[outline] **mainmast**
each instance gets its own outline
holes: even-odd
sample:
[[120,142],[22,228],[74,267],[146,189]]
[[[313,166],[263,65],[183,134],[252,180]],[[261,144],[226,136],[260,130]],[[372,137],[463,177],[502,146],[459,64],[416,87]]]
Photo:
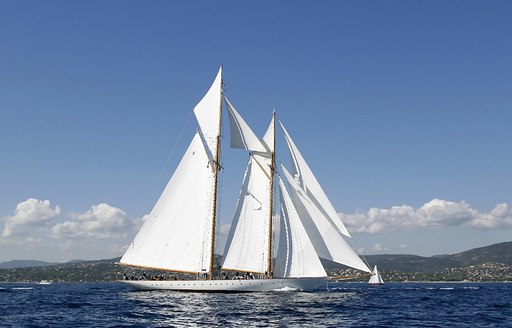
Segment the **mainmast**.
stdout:
[[273,224],[273,195],[274,183],[275,161],[275,118],[276,114],[274,109],[272,120],[272,136],[270,172],[270,199],[269,214],[269,218],[268,241],[269,239],[268,248],[268,255],[267,270],[267,274],[268,278],[272,278],[273,274],[272,263],[272,248],[273,240],[272,236]]
[[222,111],[222,97],[223,93],[222,84],[223,84],[221,75],[221,84],[220,93],[221,93],[219,105],[219,126],[216,147],[216,152],[215,157],[213,162],[214,176],[213,204],[212,213],[211,239],[210,259],[209,272],[209,279],[212,280],[214,279],[214,272],[213,274],[214,266],[215,237],[216,220],[217,204],[218,175],[219,170],[220,172],[220,161],[221,139],[221,133]]

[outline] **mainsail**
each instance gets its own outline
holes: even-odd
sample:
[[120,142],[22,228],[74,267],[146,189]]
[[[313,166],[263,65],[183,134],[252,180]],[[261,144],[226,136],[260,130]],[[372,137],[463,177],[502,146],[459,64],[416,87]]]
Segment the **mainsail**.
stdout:
[[[268,251],[270,239],[267,233],[272,210],[271,206],[271,180],[272,174],[271,170],[272,150],[273,146],[263,145],[231,104],[227,102],[232,122],[231,126],[232,140],[234,134],[238,136],[239,140],[252,140],[250,147],[242,147],[250,152],[249,159],[234,216],[224,252],[222,264],[222,269],[227,270],[260,273],[267,273],[269,257]],[[235,142],[235,149],[240,144]],[[237,124],[232,124],[236,120]]]
[[139,232],[122,257],[120,263],[137,266],[188,272],[200,272],[207,271],[211,260],[209,251],[211,247],[210,243],[212,202],[213,174],[205,148],[198,133],[196,133],[189,147],[168,184]]

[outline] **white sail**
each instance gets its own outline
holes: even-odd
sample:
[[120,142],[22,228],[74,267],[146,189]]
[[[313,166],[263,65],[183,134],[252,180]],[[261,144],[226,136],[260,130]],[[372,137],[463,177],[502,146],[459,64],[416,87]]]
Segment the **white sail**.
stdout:
[[[120,260],[124,264],[143,267],[193,273],[209,273],[209,281],[192,280],[174,281],[126,281],[130,285],[143,290],[154,289],[209,291],[261,291],[287,287],[310,290],[323,284],[327,275],[320,261],[321,257],[367,272],[372,272],[344,240],[343,235],[350,236],[324,192],[287,132],[283,129],[293,162],[292,175],[282,166],[289,188],[278,178],[279,189],[281,194],[280,219],[274,222],[273,215],[273,179],[275,172],[275,112],[269,127],[260,141],[227,98],[226,100],[231,126],[231,147],[248,150],[249,158],[233,221],[224,252],[221,269],[267,274],[268,279],[231,281],[214,280],[213,263],[217,181],[219,162],[222,113],[222,68],[220,68],[212,86],[193,110],[200,127],[168,184],[137,235]],[[279,241],[272,240],[279,230]]]
[[274,112],[270,123],[262,140],[262,142],[268,150],[272,153],[276,152],[275,151],[275,112]]
[[303,190],[283,165],[280,165],[287,181],[291,188],[291,197],[294,205],[300,217],[310,239],[319,257],[323,258],[367,272],[372,272],[367,266],[346,242],[329,220],[325,217],[324,212],[320,211],[316,205]]
[[220,134],[221,109],[222,91],[222,68],[221,66],[213,83],[208,91],[199,103],[195,106],[194,111],[197,120],[203,137],[208,147],[210,154],[210,158],[212,158],[216,161],[215,157],[217,148],[218,138]]
[[281,203],[279,248],[274,271],[274,276],[286,278],[311,277],[326,277],[327,275],[313,246],[308,236],[283,182],[279,177],[278,180]]
[[[251,143],[259,147],[241,147],[250,151],[249,162],[246,169],[236,209],[224,252],[222,264],[222,269],[260,273],[266,273],[268,264],[268,251],[270,240],[268,232],[271,214],[271,188],[270,183],[272,173],[270,169],[272,163],[273,141],[273,135],[266,138],[270,145],[263,145],[260,139]],[[251,135],[257,138],[249,127],[226,98],[229,110],[233,114],[233,119],[243,124],[231,125],[231,134],[238,135],[240,131],[239,127],[243,126],[245,136]],[[271,125],[267,131],[266,136],[273,129],[272,120]],[[264,152],[259,152],[262,148]]]
[[188,272],[203,272],[208,270],[210,261],[212,206],[212,192],[214,177],[205,148],[198,133],[196,133],[190,145],[176,170],[156,204],[137,235],[119,262],[130,265]]
[[292,158],[293,168],[291,172],[297,179],[297,181],[303,191],[307,194],[311,201],[315,203],[318,209],[323,212],[325,217],[331,222],[338,231],[340,233],[350,238],[350,234],[339,217],[336,211],[323,190],[309,167],[283,125],[280,123],[283,130],[288,147]]
[[267,250],[269,241],[267,234],[269,214],[270,194],[269,185],[269,172],[264,170],[264,158],[254,154],[250,156],[233,221],[231,227],[224,253],[222,268],[226,270],[244,271],[248,272],[263,273],[268,269],[266,269],[268,258]]
[[374,268],[372,276],[370,278],[368,283],[370,284],[379,285],[384,283],[381,276],[378,271],[377,269],[377,265],[375,265]]
[[231,148],[245,149],[252,152],[266,152],[268,151],[244,120],[231,103],[225,96],[224,98],[226,101],[227,106],[229,115],[231,131]]

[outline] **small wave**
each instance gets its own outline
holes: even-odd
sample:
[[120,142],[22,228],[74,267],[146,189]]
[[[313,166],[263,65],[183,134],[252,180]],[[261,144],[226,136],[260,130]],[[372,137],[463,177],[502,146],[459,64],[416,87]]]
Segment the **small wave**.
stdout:
[[295,291],[298,291],[299,289],[286,286],[286,287],[281,288],[277,289],[272,290],[274,291],[285,292]]
[[463,287],[463,289],[473,290],[477,290],[481,288],[479,287]]
[[13,287],[12,290],[32,290],[35,288],[31,287]]
[[454,290],[454,288],[452,287],[446,287],[442,288],[438,288],[441,290]]

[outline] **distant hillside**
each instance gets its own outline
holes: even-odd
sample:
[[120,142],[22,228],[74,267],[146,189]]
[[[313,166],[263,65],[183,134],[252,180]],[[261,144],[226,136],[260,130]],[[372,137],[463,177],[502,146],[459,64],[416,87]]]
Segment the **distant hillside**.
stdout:
[[413,255],[399,255],[395,254],[373,255],[365,256],[370,265],[378,265],[381,270],[390,270],[404,272],[413,272],[430,273],[439,272],[448,268],[458,268],[484,264],[485,263],[500,263],[508,265],[512,265],[512,242],[505,242],[484,247],[472,249],[467,251],[451,255],[441,255],[429,257],[424,257]]
[[[464,280],[473,281],[503,281],[512,279],[512,242],[506,242],[469,250],[458,254],[427,257],[412,255],[370,255],[365,258],[371,266],[378,265],[384,279],[388,281],[460,281]],[[120,258],[93,261],[71,262],[60,264],[56,264],[40,261],[10,261],[1,264],[4,268],[0,270],[0,281],[37,281],[42,280],[65,281],[111,281],[121,279],[125,275],[138,277],[144,272],[182,277],[182,275],[165,272],[150,272],[150,270],[140,269],[116,265]],[[358,273],[331,261],[321,260],[330,276],[347,276]],[[216,263],[215,267],[219,267],[219,256],[215,256]],[[6,266],[16,266],[16,268],[5,268]]]
[[467,251],[452,255],[451,254],[451,258],[462,266],[476,265],[490,262],[507,264],[508,265],[512,265],[512,242],[504,242],[484,247],[472,249]]
[[404,272],[419,272],[430,273],[437,272],[449,267],[458,267],[458,263],[452,260],[451,257],[424,257],[415,255],[387,254],[382,255],[371,255],[365,256],[366,259],[371,266],[378,264],[379,270],[390,270]]
[[5,281],[30,282],[43,280],[60,281],[78,281],[82,282],[105,281],[113,281],[121,278],[123,272],[127,270],[115,264],[120,258],[113,259],[90,261],[85,261],[77,263],[73,263],[55,264],[46,266],[34,267],[3,269],[0,270],[0,281]]
[[0,263],[0,269],[22,268],[31,267],[37,267],[48,266],[56,264],[56,263],[47,262],[43,261],[29,260],[14,260],[6,262]]

